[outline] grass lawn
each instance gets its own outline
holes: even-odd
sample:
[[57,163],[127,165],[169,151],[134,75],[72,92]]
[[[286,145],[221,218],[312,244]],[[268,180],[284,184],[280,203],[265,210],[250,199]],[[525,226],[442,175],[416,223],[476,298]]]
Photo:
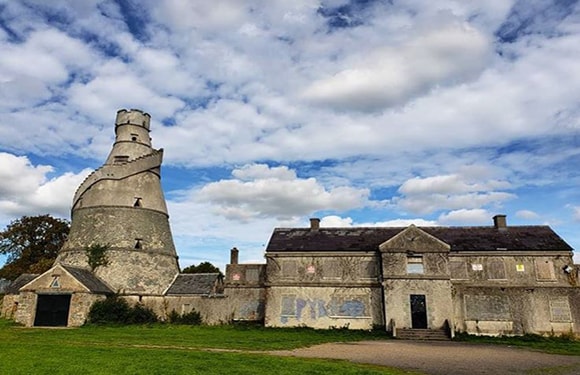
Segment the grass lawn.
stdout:
[[[305,329],[269,329],[254,327],[226,326],[173,326],[165,325],[110,327],[85,327],[77,329],[56,329],[22,328],[4,320],[0,320],[0,374],[211,374],[413,374],[405,371],[374,366],[355,364],[344,361],[309,359],[273,356],[259,351],[288,349],[328,342],[365,340],[377,338],[378,334],[340,330],[328,331]],[[222,351],[207,351],[203,349],[238,350],[242,352]]]

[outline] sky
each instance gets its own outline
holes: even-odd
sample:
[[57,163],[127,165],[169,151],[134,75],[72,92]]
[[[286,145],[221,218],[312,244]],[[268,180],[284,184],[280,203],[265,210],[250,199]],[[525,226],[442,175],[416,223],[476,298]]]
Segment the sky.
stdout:
[[265,248],[274,227],[307,227],[309,217],[320,217],[322,226],[492,225],[492,216],[505,213],[509,225],[549,225],[576,250],[576,262],[580,264],[580,4],[576,1],[560,0],[404,1],[340,0],[196,1],[0,0],[0,228],[25,215],[49,214],[69,220],[72,197],[80,182],[103,163],[113,143],[116,110],[136,108],[150,113],[153,147],[165,149],[161,178],[181,267],[209,260],[223,270],[233,246],[239,248],[241,262],[262,262]]

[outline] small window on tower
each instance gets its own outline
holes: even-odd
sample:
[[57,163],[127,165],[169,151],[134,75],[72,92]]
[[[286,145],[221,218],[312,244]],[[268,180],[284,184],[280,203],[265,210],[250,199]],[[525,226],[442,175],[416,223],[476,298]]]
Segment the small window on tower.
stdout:
[[142,249],[142,242],[141,244],[142,239],[135,239],[135,243],[134,248],[137,249]]
[[129,158],[130,157],[125,155],[121,155],[119,156],[115,156],[114,159],[114,163],[119,164],[125,163],[128,162]]
[[135,197],[135,201],[134,202],[133,207],[142,207],[142,201],[141,203],[142,198],[138,197]]
[[138,140],[138,134],[131,134],[131,140],[134,142]]

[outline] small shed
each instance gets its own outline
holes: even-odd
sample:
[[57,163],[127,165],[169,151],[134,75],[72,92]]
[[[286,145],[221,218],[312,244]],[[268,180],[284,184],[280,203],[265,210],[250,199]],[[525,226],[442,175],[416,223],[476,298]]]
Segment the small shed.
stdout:
[[84,323],[91,306],[95,301],[102,299],[113,292],[109,286],[87,269],[57,264],[52,268],[20,286],[16,302],[17,309],[14,320],[26,326],[80,326]]

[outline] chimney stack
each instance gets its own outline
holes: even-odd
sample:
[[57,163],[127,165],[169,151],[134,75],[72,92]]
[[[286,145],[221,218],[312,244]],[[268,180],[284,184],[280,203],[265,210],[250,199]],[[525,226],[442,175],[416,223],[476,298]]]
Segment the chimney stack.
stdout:
[[311,218],[310,221],[310,229],[313,230],[318,230],[320,227],[320,219],[318,218]]
[[507,224],[506,215],[495,215],[493,218],[494,223],[494,227],[499,230],[506,230],[507,228]]
[[239,250],[235,247],[233,247],[230,252],[230,264],[236,265],[237,263],[238,265],[239,257]]

